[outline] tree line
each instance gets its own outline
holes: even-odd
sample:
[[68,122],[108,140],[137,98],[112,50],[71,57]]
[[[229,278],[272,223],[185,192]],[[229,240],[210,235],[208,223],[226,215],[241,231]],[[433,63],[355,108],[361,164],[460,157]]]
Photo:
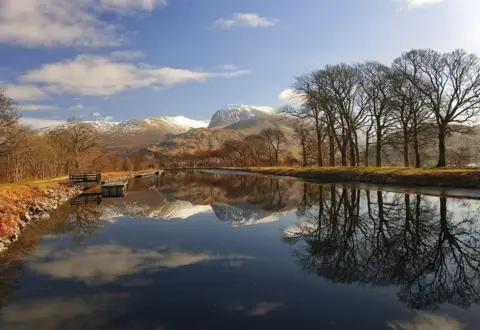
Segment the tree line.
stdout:
[[386,192],[351,189],[341,187],[316,185],[305,183],[301,205],[297,211],[300,223],[284,230],[284,241],[292,245],[292,253],[303,270],[336,283],[358,283],[376,286],[394,285],[398,287],[397,297],[410,308],[421,309],[434,308],[447,302],[465,308],[480,301],[480,288],[477,283],[480,278],[480,266],[475,262],[480,256],[480,228],[476,224],[478,220],[478,203],[473,201]]
[[159,165],[164,168],[173,167],[207,167],[238,166],[242,167],[251,166],[263,166],[298,165],[298,161],[295,155],[289,147],[287,143],[288,135],[281,130],[276,128],[268,128],[263,130],[259,133],[246,136],[241,140],[225,140],[220,146],[210,150],[199,150],[191,152],[186,151],[180,146],[176,146],[173,152],[169,151],[168,152],[160,151],[154,152],[155,157]]
[[340,154],[340,165],[345,166],[369,165],[373,162],[370,158],[372,146],[375,154],[374,165],[382,167],[382,154],[386,146],[401,146],[399,151],[403,154],[404,166],[410,166],[410,154],[413,150],[415,167],[420,167],[422,163],[420,150],[425,140],[435,134],[438,141],[438,167],[447,166],[447,156],[446,139],[454,132],[469,133],[471,126],[478,118],[480,110],[480,63],[478,57],[463,50],[457,50],[447,53],[441,53],[427,49],[415,49],[401,55],[388,66],[379,62],[371,61],[355,64],[340,64],[330,65],[295,78],[292,97],[301,103],[300,107],[284,106],[283,112],[296,117],[314,132],[316,143],[318,166],[338,166],[336,154]]
[[42,179],[58,177],[69,173],[99,171],[130,170],[147,168],[149,161],[144,155],[124,156],[106,155],[103,150],[104,139],[113,133],[113,129],[105,129],[95,124],[72,118],[65,124],[46,130],[36,130],[20,124],[20,113],[14,101],[5,94],[5,90],[0,89],[0,182],[16,182],[33,179]]
[[[296,77],[292,87],[292,97],[299,106],[283,106],[278,111],[296,120],[293,133],[288,135],[277,129],[268,129],[239,141],[226,141],[216,150],[192,152],[185,151],[168,156],[156,154],[161,163],[182,166],[276,166],[280,165],[323,166],[384,166],[392,155],[400,156],[405,167],[413,166],[419,168],[436,157],[436,167],[444,167],[448,164],[459,166],[477,162],[480,146],[469,145],[447,148],[448,139],[455,133],[461,136],[471,135],[480,113],[480,62],[478,57],[463,50],[443,53],[428,49],[414,49],[399,56],[389,65],[374,61],[352,64],[334,64]],[[287,139],[296,143],[295,151],[286,143]],[[428,154],[432,147],[437,148],[437,152]]]

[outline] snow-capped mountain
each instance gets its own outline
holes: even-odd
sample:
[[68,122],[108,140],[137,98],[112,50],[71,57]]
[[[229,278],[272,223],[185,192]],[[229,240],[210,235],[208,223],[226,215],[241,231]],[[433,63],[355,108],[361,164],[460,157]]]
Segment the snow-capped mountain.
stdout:
[[240,203],[222,204],[216,203],[211,205],[214,213],[217,218],[222,221],[231,223],[231,225],[235,227],[274,222],[278,221],[283,213],[279,212],[277,213],[273,212],[269,212],[246,203]]
[[163,124],[171,127],[176,130],[180,130],[187,131],[193,128],[205,128],[209,126],[209,121],[205,120],[195,120],[187,118],[183,116],[170,117],[168,116],[160,116],[162,117],[157,117],[145,119],[144,122],[150,125],[156,125]]
[[229,105],[219,110],[213,115],[208,128],[223,127],[231,125],[243,120],[262,117],[273,114],[277,111],[271,107],[256,106],[246,105]]
[[157,218],[166,220],[179,219],[187,219],[197,214],[204,213],[214,213],[210,205],[195,205],[187,201],[176,200],[171,202],[170,202],[163,205],[159,208],[152,211],[148,216],[152,218]]
[[160,117],[154,117],[141,120],[131,120],[124,122],[117,122],[101,120],[93,121],[86,121],[89,123],[94,124],[97,128],[105,130],[111,129],[117,127],[122,128],[124,132],[134,132],[142,129],[158,129],[167,134],[176,133],[174,134],[184,133],[191,129],[198,128],[206,128],[209,124],[209,120],[195,120],[181,116],[169,117],[171,116],[162,116]]

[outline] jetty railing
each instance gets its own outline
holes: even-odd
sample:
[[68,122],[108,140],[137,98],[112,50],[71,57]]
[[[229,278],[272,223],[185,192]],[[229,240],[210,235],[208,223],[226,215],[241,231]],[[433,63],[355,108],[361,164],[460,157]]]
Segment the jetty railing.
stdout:
[[69,175],[69,179],[70,183],[74,184],[89,183],[100,183],[101,181],[101,173],[74,173],[76,174],[71,174]]

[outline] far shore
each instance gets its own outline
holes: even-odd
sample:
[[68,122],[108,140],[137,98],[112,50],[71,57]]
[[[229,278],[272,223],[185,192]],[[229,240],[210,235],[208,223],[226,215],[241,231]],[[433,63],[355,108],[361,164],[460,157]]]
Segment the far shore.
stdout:
[[328,183],[344,183],[353,182],[375,184],[432,187],[457,188],[480,189],[480,169],[464,168],[433,168],[429,169],[397,167],[382,167],[378,168],[374,167],[222,167],[220,168],[203,168],[201,169],[236,171],[278,176],[294,177]]

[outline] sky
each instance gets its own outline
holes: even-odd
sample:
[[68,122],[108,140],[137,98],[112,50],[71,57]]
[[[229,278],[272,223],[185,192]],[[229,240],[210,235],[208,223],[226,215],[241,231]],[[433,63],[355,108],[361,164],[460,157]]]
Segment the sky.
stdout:
[[23,114],[23,122],[36,127],[49,126],[72,117],[88,120],[120,121],[162,116],[183,116],[200,120],[210,119],[214,112],[228,104],[241,104],[278,107],[284,103],[294,77],[329,64],[377,60],[387,64],[402,53],[413,48],[431,48],[445,53],[460,47],[480,55],[480,1],[476,0],[94,0],[0,0],[0,85],[7,88],[6,93],[16,101]]

